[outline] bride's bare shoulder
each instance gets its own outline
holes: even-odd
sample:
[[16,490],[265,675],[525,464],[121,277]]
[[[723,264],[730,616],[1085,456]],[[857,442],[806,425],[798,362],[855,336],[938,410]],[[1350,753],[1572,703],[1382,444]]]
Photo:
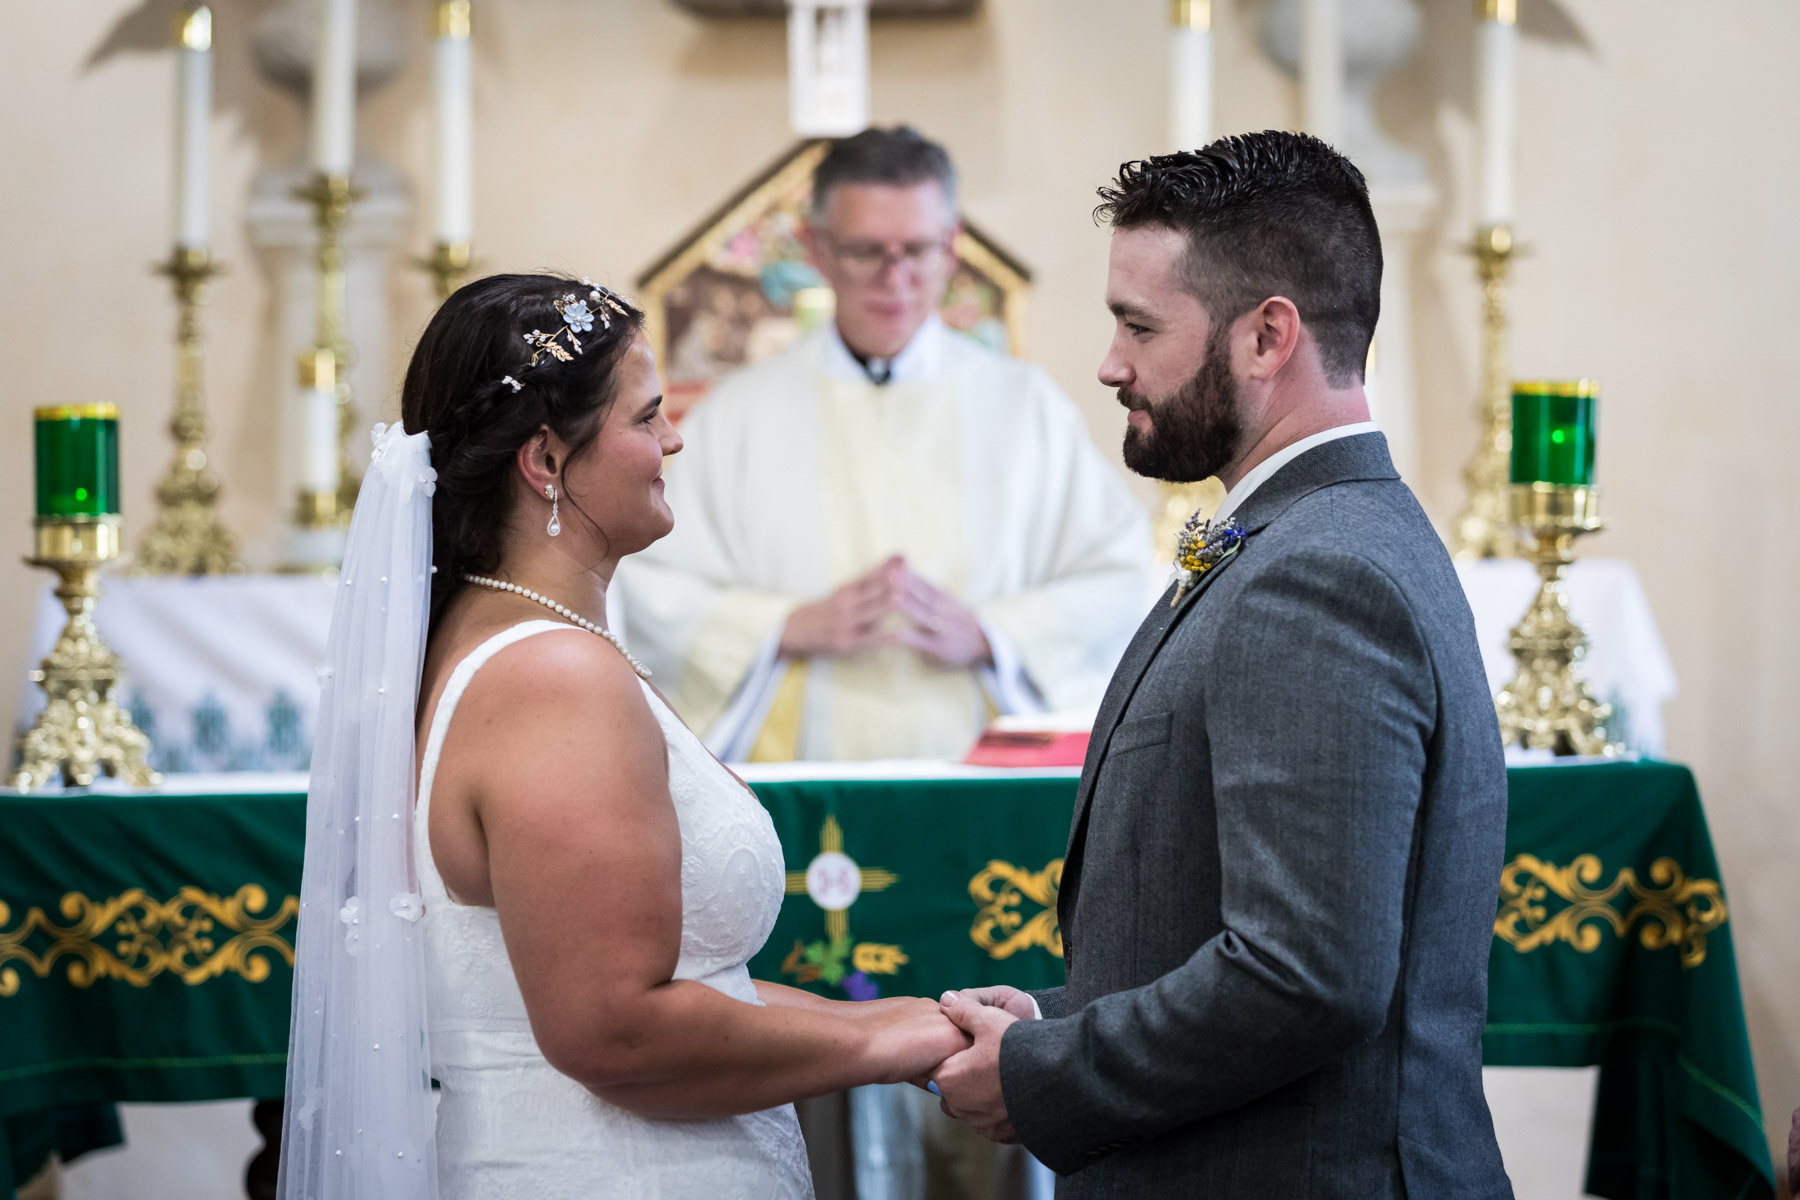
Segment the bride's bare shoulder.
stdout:
[[474,675],[462,704],[471,710],[477,730],[504,738],[517,736],[539,744],[580,730],[584,740],[610,741],[618,735],[636,741],[659,728],[636,674],[617,649],[601,637],[577,627],[540,631],[502,648]]

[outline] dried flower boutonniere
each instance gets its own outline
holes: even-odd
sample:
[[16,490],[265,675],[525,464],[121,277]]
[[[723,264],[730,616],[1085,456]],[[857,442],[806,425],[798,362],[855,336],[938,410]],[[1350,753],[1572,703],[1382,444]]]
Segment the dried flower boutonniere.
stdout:
[[1220,523],[1202,522],[1196,512],[1184,528],[1177,543],[1176,564],[1178,571],[1178,584],[1170,607],[1180,604],[1181,600],[1203,575],[1237,552],[1247,536],[1233,518]]

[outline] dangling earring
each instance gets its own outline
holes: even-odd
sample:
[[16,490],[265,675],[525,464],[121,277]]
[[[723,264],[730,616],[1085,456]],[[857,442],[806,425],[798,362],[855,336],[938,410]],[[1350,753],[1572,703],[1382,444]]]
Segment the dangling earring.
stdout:
[[556,489],[551,485],[547,484],[544,489],[544,495],[552,501],[552,513],[546,528],[547,534],[553,538],[560,534],[560,524]]

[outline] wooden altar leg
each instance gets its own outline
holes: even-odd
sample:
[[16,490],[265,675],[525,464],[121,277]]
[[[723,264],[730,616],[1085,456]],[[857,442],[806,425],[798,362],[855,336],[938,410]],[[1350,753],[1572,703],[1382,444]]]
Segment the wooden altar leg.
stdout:
[[251,1159],[246,1171],[245,1190],[249,1200],[276,1200],[277,1192],[280,1148],[285,1106],[283,1100],[260,1100],[254,1104],[251,1115],[253,1124],[264,1140],[263,1148]]

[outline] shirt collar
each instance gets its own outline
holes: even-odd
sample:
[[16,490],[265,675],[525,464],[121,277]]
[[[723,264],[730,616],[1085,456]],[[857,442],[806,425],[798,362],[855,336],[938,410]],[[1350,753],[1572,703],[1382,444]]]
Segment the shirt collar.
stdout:
[[[929,378],[937,373],[944,327],[940,318],[935,314],[930,315],[912,338],[888,363],[891,372],[888,382],[899,383]],[[850,351],[834,321],[828,324],[825,351],[825,372],[829,377],[852,379],[867,382],[869,377],[863,366]]]
[[1370,420],[1331,428],[1302,439],[1284,448],[1257,465],[1229,490],[1219,508],[1212,517],[1212,523],[1220,524],[1234,514],[1258,487],[1265,483],[1286,465],[1311,449],[1342,438],[1379,431],[1379,426]]

